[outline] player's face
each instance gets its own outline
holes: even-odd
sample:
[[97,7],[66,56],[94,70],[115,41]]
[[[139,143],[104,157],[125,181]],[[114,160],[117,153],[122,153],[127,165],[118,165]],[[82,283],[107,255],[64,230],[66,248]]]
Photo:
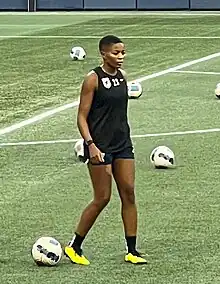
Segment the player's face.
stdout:
[[117,43],[112,45],[105,51],[103,56],[104,60],[107,64],[113,68],[117,68],[116,69],[121,67],[123,63],[125,55],[125,47],[123,43]]

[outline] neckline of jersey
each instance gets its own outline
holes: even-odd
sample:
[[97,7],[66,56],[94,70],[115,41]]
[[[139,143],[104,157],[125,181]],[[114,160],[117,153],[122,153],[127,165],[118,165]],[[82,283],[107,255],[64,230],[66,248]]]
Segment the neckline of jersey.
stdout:
[[103,67],[101,65],[100,67],[104,73],[108,75],[109,76],[115,77],[117,75],[118,71],[117,69],[115,74],[111,74],[105,71]]

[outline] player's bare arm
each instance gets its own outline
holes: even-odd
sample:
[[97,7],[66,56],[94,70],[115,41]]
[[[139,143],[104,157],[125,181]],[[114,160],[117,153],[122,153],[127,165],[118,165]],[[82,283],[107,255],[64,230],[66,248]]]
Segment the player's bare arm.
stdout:
[[91,107],[94,94],[97,84],[97,75],[93,72],[87,75],[83,82],[80,95],[80,101],[78,111],[77,120],[77,124],[80,132],[84,140],[87,141],[92,140],[92,138],[90,134],[87,122],[87,118]]
[[93,163],[99,162],[103,162],[103,157],[101,152],[99,150],[92,141],[92,138],[89,129],[87,121],[88,115],[91,108],[92,103],[95,90],[96,90],[98,83],[98,81],[96,73],[92,72],[86,76],[82,85],[80,97],[80,102],[78,110],[77,120],[77,124],[80,132],[83,138],[86,142],[90,141],[89,149],[90,157]]

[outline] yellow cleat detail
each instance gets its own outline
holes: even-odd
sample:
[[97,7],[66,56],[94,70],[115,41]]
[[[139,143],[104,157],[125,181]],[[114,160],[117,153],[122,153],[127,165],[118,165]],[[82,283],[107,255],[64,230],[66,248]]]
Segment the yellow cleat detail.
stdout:
[[134,255],[132,253],[128,253],[125,257],[125,261],[128,262],[132,263],[133,264],[147,264],[146,258],[145,260],[143,257]]
[[64,249],[64,253],[71,261],[72,262],[76,264],[85,265],[89,265],[90,263],[88,259],[83,255],[81,255],[77,254],[73,248],[68,246],[67,245]]

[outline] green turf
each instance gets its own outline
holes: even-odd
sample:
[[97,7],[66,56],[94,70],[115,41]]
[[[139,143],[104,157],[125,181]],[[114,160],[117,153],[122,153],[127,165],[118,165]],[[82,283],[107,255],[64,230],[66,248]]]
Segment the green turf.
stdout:
[[[135,267],[124,264],[123,257],[125,250],[122,224],[120,216],[120,205],[115,185],[111,202],[100,217],[85,243],[84,250],[92,264],[88,267],[80,267],[70,264],[64,257],[59,266],[52,268],[39,268],[31,261],[30,250],[33,242],[42,235],[54,236],[64,245],[71,237],[82,209],[92,197],[92,191],[86,167],[75,160],[72,143],[0,148],[1,233],[0,284],[75,283],[110,283],[201,284],[216,284],[220,282],[219,265],[219,201],[219,146],[220,138],[218,133],[207,133],[176,136],[134,138],[137,174],[136,183],[139,214],[139,235],[138,244],[141,251],[148,253],[149,266]],[[1,56],[0,115],[0,126],[4,127],[53,107],[75,100],[79,93],[79,87],[85,73],[99,63],[97,48],[98,39],[74,39],[60,38],[48,39],[18,38],[0,39]],[[133,134],[141,134],[218,128],[219,102],[214,95],[215,86],[219,79],[218,75],[172,73],[143,82],[144,94],[139,100],[129,101],[129,118]],[[102,16],[55,16],[43,17],[39,16],[0,16],[0,35],[17,35],[21,34],[40,35],[102,35],[108,32],[126,36],[147,35],[177,35],[181,36],[218,34],[218,17],[163,17],[154,16],[118,17]],[[126,39],[127,51],[127,60],[125,66],[130,80],[205,56],[219,51],[219,39],[136,39]],[[76,125],[76,109],[70,109],[45,120],[0,137],[0,142],[71,139],[79,137]],[[175,152],[178,167],[174,170],[160,171],[152,169],[149,160],[150,152],[158,145],[167,145]],[[190,67],[185,70],[220,72],[220,59],[216,58]],[[75,44],[84,46],[89,54],[84,62],[72,62],[69,58],[69,48]],[[84,28],[82,31],[80,21],[84,21]],[[20,29],[12,24],[20,23]]]
[[[2,71],[0,91],[0,104],[5,107],[0,110],[0,125],[5,126],[16,119],[25,118],[43,108],[61,104],[76,98],[79,92],[79,86],[86,72],[99,63],[97,48],[98,39],[68,39],[64,38],[52,39],[43,38],[7,39],[2,38],[0,45],[2,57],[0,65]],[[188,35],[202,35],[212,31],[212,28],[218,29],[218,17],[212,17],[184,18],[179,16],[175,18],[156,17],[122,17],[122,19],[108,18],[88,20],[91,16],[82,17],[70,16],[57,16],[57,23],[55,16],[44,19],[40,16],[35,17],[35,25],[33,17],[23,16],[23,23],[20,16],[14,16],[13,24],[19,22],[20,29],[15,25],[9,24],[9,16],[0,18],[0,23],[4,28],[0,32],[0,36],[5,34],[4,27],[9,27],[11,32],[9,35],[24,34],[31,31],[35,35],[64,35],[103,35],[107,33],[115,33],[123,36],[130,35],[137,36],[137,39],[125,39],[128,54],[125,66],[130,78],[133,79],[144,74],[148,74],[171,66],[180,63],[218,51],[219,40],[197,39],[138,39],[138,35],[158,35],[162,36],[171,35],[183,36]],[[74,45],[80,45],[84,46],[88,54],[86,61],[82,63],[73,63],[70,59],[69,54],[70,48]],[[160,58],[164,51],[166,57]],[[41,32],[37,29],[47,29]],[[80,22],[84,19],[83,26]],[[111,25],[112,20],[115,25]]]

